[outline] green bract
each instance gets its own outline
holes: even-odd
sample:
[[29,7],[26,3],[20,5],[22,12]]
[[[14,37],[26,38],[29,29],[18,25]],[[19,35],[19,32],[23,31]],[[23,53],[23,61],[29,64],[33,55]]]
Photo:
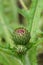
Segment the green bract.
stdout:
[[26,46],[22,45],[17,45],[17,48],[15,49],[16,53],[20,55],[21,54],[25,54],[27,49]]
[[28,32],[29,31],[24,28],[21,27],[14,30],[14,40],[16,44],[24,45],[28,43],[30,39],[30,33]]

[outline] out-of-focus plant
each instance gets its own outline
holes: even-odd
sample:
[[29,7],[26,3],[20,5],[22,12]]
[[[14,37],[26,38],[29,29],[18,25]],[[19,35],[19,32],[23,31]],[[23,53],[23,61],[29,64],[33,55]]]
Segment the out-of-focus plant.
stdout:
[[42,13],[43,9],[43,0],[0,0],[0,65],[39,65],[40,64],[41,65],[43,62],[43,60],[41,63],[40,61],[42,60],[38,59],[41,53],[42,56],[43,54],[43,11]]

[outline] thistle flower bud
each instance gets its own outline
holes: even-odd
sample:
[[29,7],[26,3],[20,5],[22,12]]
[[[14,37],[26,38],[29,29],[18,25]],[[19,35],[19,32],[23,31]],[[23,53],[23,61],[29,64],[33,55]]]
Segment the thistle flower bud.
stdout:
[[24,45],[28,43],[30,39],[30,32],[27,32],[29,31],[24,28],[21,27],[14,30],[14,40],[16,44]]

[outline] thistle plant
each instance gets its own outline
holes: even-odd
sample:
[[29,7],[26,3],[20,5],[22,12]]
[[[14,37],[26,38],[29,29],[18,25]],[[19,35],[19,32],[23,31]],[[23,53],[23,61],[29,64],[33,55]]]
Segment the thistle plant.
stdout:
[[43,0],[0,0],[0,65],[43,65]]

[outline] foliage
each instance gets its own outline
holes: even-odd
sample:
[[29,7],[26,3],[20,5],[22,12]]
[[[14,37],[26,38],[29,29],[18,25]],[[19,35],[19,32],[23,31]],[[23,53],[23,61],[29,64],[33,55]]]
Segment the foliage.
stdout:
[[[43,12],[42,14],[43,8],[43,0],[32,0],[28,7],[25,5],[25,1],[24,4],[22,0],[20,0],[19,4],[20,3],[21,3],[21,7],[18,6],[18,0],[0,0],[0,65],[38,65],[37,60],[38,62],[37,57],[37,56],[40,52],[43,53],[43,27],[40,28],[40,26],[43,26],[42,24],[43,22]],[[18,54],[15,49],[19,50],[18,49],[18,46],[16,46],[14,41],[13,38],[13,32],[16,28],[20,28],[18,27],[25,27],[30,33],[31,37],[30,41],[29,41],[27,46],[25,46],[29,49],[25,51],[27,52],[19,54]],[[21,19],[22,19],[22,23],[20,24],[21,21],[19,20]],[[21,18],[19,19],[19,17],[21,14]],[[24,49],[26,47],[23,47],[23,51]]]

